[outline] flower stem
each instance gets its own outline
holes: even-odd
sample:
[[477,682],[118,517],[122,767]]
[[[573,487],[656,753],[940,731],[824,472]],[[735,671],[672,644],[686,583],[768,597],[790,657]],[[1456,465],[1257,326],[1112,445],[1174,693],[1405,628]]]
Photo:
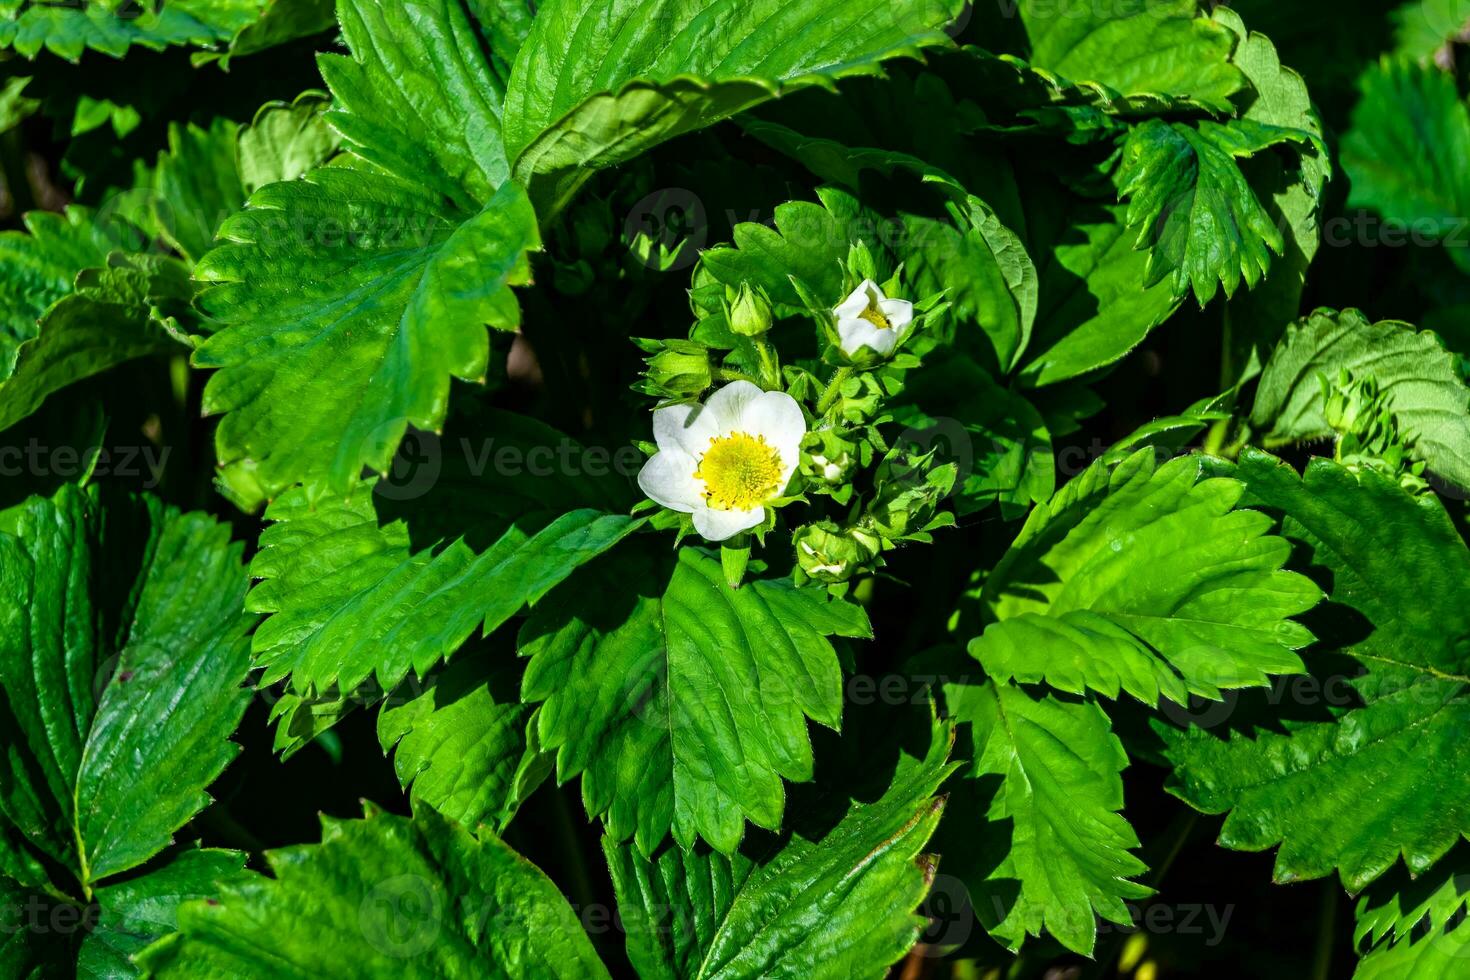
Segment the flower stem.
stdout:
[[844,366],[837,369],[820,398],[817,407],[817,414],[824,415],[828,412],[840,394],[842,385],[855,372],[851,366]]

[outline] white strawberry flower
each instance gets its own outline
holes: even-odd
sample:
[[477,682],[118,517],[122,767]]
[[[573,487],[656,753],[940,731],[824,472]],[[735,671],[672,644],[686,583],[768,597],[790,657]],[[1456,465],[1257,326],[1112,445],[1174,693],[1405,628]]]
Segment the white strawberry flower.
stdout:
[[763,523],[767,503],[783,495],[799,462],[806,422],[799,404],[786,393],[765,391],[748,381],[735,381],[715,391],[702,406],[674,405],[654,411],[654,435],[659,451],[645,464],[637,479],[645,495],[670,510],[692,514],[695,529],[707,540],[717,543]]
[[903,330],[913,319],[913,304],[906,300],[888,298],[873,280],[865,279],[845,300],[834,309],[841,350],[850,357],[857,357],[860,350],[866,347],[884,359],[892,354]]

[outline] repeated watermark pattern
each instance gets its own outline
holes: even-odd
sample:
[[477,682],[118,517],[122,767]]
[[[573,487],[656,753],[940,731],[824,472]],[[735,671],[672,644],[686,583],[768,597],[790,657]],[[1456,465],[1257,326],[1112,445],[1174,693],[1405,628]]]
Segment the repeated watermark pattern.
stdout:
[[[479,935],[513,924],[519,911],[493,897],[481,900],[450,896],[441,882],[409,873],[386,878],[374,885],[358,907],[358,924],[362,937],[378,952],[394,958],[411,959],[428,951],[440,940],[442,931],[470,922]],[[1212,948],[1225,941],[1236,907],[1232,904],[1152,901],[1145,904],[1125,903],[1128,919],[1120,924],[1090,916],[1089,922],[1102,937],[1115,933],[1196,937],[1202,946]],[[930,958],[947,955],[966,943],[980,925],[973,894],[964,882],[954,875],[936,874],[920,911],[928,921],[914,952]],[[590,936],[620,935],[641,938],[695,934],[697,911],[688,903],[641,903],[634,914],[626,916],[616,907],[600,903],[573,904],[571,908],[583,930]],[[994,893],[980,898],[993,921],[1003,919],[1010,912],[1009,902]]]

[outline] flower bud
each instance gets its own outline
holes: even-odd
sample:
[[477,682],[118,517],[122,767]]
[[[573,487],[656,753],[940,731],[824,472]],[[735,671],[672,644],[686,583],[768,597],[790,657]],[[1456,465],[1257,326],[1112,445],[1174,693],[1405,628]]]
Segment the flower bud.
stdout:
[[1383,408],[1376,385],[1372,378],[1355,379],[1349,371],[1345,369],[1339,371],[1335,384],[1329,382],[1325,375],[1318,375],[1325,396],[1324,417],[1330,427],[1340,433],[1361,433],[1370,425]]
[[808,481],[816,485],[830,488],[841,486],[849,482],[856,463],[857,446],[836,429],[827,428],[808,433],[803,445],[803,454],[800,467],[801,472]]
[[730,327],[735,334],[748,337],[758,337],[768,332],[772,324],[772,305],[765,291],[758,286],[752,287],[748,281],[742,281],[734,296],[730,299],[727,310],[727,318]]
[[832,310],[839,349],[849,362],[862,367],[872,366],[889,359],[914,322],[914,305],[909,301],[888,297],[872,279],[865,279],[851,294]]
[[888,540],[897,540],[923,532],[935,515],[938,505],[952,490],[959,472],[955,463],[936,465],[933,451],[918,457],[896,449],[880,466],[876,478],[877,492],[863,521]]
[[685,340],[672,339],[663,341],[638,341],[639,346],[652,355],[646,358],[645,382],[640,389],[655,396],[679,399],[697,397],[713,384],[715,368],[711,351],[703,345]]
[[872,535],[854,528],[840,528],[830,520],[799,527],[793,537],[798,565],[803,573],[811,579],[828,584],[844,582],[867,567],[877,555],[880,541]]

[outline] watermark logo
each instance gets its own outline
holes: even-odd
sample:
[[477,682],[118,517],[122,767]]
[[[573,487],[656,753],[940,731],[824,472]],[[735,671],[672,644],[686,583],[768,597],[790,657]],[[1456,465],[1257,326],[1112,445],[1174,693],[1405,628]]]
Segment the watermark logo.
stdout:
[[709,227],[705,207],[701,199],[689,189],[675,187],[660,189],[646,196],[633,205],[624,223],[624,236],[642,262],[649,267],[670,271],[688,268],[697,260],[699,251],[708,243]]
[[402,501],[418,498],[431,490],[439,480],[443,466],[443,451],[440,438],[434,432],[409,428],[405,434],[387,472],[380,477],[374,488],[375,494],[389,500]]
[[361,902],[359,909],[359,928],[364,938],[378,951],[395,958],[410,958],[424,953],[439,940],[445,902],[443,893],[422,876],[407,874],[386,879],[378,883]]

